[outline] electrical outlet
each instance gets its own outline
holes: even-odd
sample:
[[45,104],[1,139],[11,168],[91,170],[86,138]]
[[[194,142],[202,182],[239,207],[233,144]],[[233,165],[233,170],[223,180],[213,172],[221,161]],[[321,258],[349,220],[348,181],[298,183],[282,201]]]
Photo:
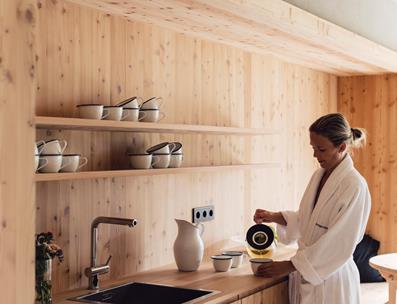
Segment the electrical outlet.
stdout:
[[193,223],[197,223],[206,221],[210,221],[214,219],[214,208],[213,204],[208,206],[192,208],[192,221]]

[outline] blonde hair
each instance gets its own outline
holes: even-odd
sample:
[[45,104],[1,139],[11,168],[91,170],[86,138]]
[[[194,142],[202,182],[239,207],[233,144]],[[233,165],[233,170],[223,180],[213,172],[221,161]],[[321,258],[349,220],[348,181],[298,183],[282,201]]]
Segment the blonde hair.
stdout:
[[336,148],[343,143],[354,148],[358,148],[364,146],[366,142],[366,130],[362,128],[351,128],[346,118],[340,113],[332,113],[323,116],[319,118],[310,126],[309,131],[325,137],[331,141]]

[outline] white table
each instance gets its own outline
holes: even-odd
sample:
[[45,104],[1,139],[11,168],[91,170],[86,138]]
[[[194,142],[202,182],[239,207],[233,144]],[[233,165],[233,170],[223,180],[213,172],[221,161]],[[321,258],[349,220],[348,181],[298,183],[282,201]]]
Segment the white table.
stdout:
[[378,270],[384,278],[385,278],[389,285],[389,304],[396,304],[397,277],[397,253],[393,253],[389,254],[384,254],[373,257],[369,260],[369,264],[374,268]]

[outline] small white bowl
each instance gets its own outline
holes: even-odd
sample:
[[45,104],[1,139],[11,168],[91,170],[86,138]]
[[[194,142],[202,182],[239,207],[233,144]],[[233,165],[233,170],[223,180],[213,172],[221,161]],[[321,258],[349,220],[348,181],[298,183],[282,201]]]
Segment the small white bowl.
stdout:
[[228,271],[231,267],[232,263],[232,258],[231,256],[223,255],[214,255],[216,256],[211,256],[211,258],[213,262],[213,266],[216,272],[224,272]]
[[252,270],[255,275],[257,275],[257,273],[259,266],[264,264],[267,263],[271,262],[274,260],[267,258],[252,258],[254,259],[250,259],[251,267]]
[[237,268],[242,264],[243,260],[243,252],[239,251],[226,251],[221,253],[223,254],[221,255],[231,256],[232,258],[232,268]]

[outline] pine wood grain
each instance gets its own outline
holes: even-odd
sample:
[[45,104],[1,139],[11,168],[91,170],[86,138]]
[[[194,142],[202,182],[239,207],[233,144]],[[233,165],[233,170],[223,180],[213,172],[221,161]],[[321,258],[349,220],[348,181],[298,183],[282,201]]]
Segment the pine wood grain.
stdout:
[[36,1],[23,0],[19,1],[0,1],[0,8],[0,152],[0,282],[1,303],[34,303],[35,293],[34,289],[35,281],[34,252],[35,206],[34,202],[35,190],[33,180],[34,164],[33,153],[34,137],[35,139],[33,119],[37,74],[36,51],[37,12]]
[[79,153],[89,158],[86,171],[123,170],[128,162],[125,152],[138,152],[162,141],[178,141],[183,143],[184,167],[230,166],[234,165],[273,162],[280,163],[280,167],[251,170],[233,170],[189,173],[88,179],[37,183],[36,232],[53,231],[67,258],[61,265],[54,265],[54,293],[85,286],[87,282],[83,269],[89,265],[89,229],[92,219],[99,215],[138,218],[139,224],[131,230],[124,227],[100,227],[97,260],[104,263],[110,253],[115,257],[110,273],[100,280],[106,280],[158,267],[173,262],[173,244],[178,230],[173,218],[190,219],[192,207],[214,204],[216,212],[216,220],[206,223],[205,244],[207,257],[237,243],[233,239],[244,239],[246,230],[252,225],[252,213],[259,207],[274,210],[297,208],[300,198],[316,164],[312,158],[307,129],[311,122],[320,115],[336,109],[336,76],[288,64],[268,55],[260,55],[209,41],[202,40],[145,23],[133,22],[84,7],[61,1],[40,1],[38,47],[38,82],[36,116],[76,117],[75,106],[82,103],[114,104],[129,96],[140,96],[146,99],[152,96],[164,97],[165,102],[162,108],[167,116],[158,124],[179,125],[183,124],[245,129],[279,130],[279,133],[253,136],[217,135],[206,133],[149,133],[113,132],[97,130],[38,129],[36,139],[62,138],[68,141],[67,153]]

